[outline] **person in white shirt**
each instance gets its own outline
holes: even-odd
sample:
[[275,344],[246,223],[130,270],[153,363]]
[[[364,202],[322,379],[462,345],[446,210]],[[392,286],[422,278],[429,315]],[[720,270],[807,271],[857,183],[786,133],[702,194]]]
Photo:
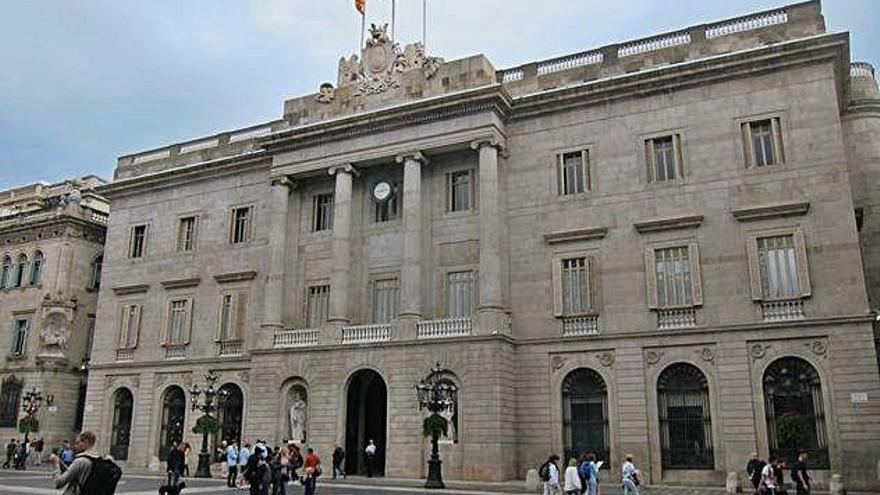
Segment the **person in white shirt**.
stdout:
[[568,463],[568,467],[565,469],[564,476],[564,489],[565,495],[581,495],[582,486],[580,478],[578,474],[577,465],[577,459],[571,458]]
[[623,489],[624,495],[640,495],[638,487],[638,471],[633,462],[632,454],[627,454],[622,469],[622,473]]
[[375,467],[375,460],[377,451],[377,447],[372,439],[370,439],[365,449],[365,460],[367,471],[367,476],[371,478],[373,475]]
[[558,455],[552,454],[545,463],[547,467],[547,478],[544,482],[543,491],[543,495],[558,495],[559,491],[559,470],[556,463],[560,459]]
[[770,457],[767,464],[763,468],[760,474],[760,489],[762,489],[763,493],[771,495],[775,494],[778,485],[773,467],[776,461],[775,457],[771,456]]

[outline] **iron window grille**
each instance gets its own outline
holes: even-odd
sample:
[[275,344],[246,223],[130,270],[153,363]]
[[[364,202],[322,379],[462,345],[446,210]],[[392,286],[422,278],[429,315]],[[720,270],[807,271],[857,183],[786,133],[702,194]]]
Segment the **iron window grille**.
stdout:
[[676,363],[666,368],[661,374],[658,380],[658,401],[661,453],[661,461],[663,469],[714,469],[714,459],[708,385],[705,375],[695,366],[684,363]]

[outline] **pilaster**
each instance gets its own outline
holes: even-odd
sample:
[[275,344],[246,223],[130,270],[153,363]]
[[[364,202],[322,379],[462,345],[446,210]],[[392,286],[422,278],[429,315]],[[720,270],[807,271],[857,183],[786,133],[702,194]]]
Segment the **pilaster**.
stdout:
[[404,169],[403,200],[403,260],[401,268],[400,297],[400,309],[399,318],[406,320],[419,320],[423,315],[422,295],[423,289],[422,275],[423,265],[422,247],[424,234],[423,207],[421,181],[421,167],[428,162],[421,152],[416,151],[412,153],[397,155],[397,163],[403,163]]
[[334,213],[332,239],[332,260],[330,297],[328,322],[333,329],[334,335],[339,328],[350,323],[349,304],[349,291],[351,267],[351,236],[352,214],[352,184],[353,176],[358,172],[352,165],[343,165],[330,168],[327,173],[335,177]]
[[263,319],[262,328],[267,329],[279,329],[283,328],[282,313],[284,294],[284,285],[286,258],[287,251],[286,246],[289,206],[289,194],[294,185],[287,176],[271,179],[270,186],[271,227],[269,238],[270,260],[264,297]]

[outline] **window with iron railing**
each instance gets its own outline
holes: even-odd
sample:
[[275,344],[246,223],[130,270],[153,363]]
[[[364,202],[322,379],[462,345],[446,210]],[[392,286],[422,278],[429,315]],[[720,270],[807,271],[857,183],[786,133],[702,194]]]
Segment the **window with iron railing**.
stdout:
[[319,328],[328,320],[329,308],[330,285],[315,285],[308,287],[306,315],[307,328]]
[[315,232],[330,230],[333,228],[333,220],[334,194],[317,194],[313,198],[312,231]]

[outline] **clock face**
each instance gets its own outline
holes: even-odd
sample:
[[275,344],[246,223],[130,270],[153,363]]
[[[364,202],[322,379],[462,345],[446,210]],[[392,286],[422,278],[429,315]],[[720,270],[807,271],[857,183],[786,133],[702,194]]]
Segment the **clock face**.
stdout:
[[380,181],[373,186],[372,192],[374,199],[381,202],[387,200],[391,196],[392,192],[392,186],[388,182],[384,181]]

